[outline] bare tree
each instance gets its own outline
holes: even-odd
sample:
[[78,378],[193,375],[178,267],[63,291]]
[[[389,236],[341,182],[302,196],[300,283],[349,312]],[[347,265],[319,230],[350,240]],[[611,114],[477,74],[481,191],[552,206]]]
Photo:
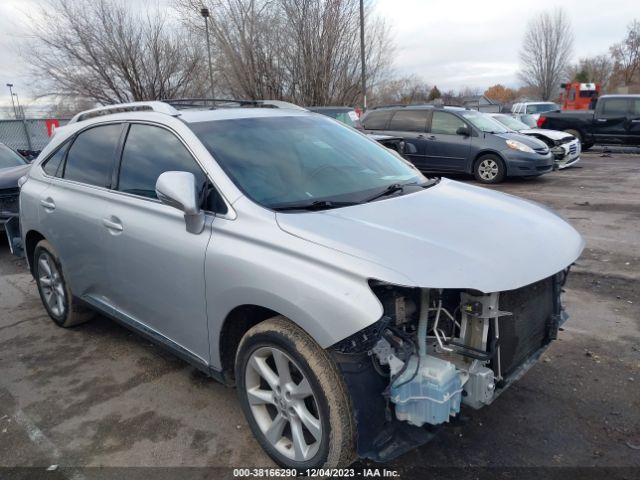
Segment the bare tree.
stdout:
[[603,91],[607,90],[613,69],[614,63],[609,55],[604,54],[596,56],[581,58],[577,63],[568,67],[566,78],[571,81],[580,81],[590,83],[599,83]]
[[[282,99],[305,105],[352,104],[361,96],[359,37],[359,0],[219,0],[209,5],[211,12],[211,31],[217,89],[237,97]],[[367,60],[367,84],[374,85],[386,74],[390,61],[391,47],[388,30],[382,21],[374,18],[367,2],[366,14]],[[204,38],[204,25],[197,13],[204,3],[200,0],[176,0],[176,7],[184,23]]]
[[418,76],[413,75],[404,77],[387,79],[379,82],[371,92],[369,104],[374,105],[407,104],[426,103],[432,86],[428,84]]
[[623,41],[612,46],[610,50],[615,62],[615,76],[624,87],[640,81],[637,77],[640,73],[640,21],[634,20],[627,26],[627,36]]
[[549,100],[554,97],[558,89],[568,67],[573,45],[573,34],[568,18],[561,8],[556,10],[543,12],[529,22],[520,53],[521,69],[519,76],[524,83],[535,88],[542,100]]
[[76,96],[103,104],[176,97],[197,93],[206,88],[201,50],[194,47],[186,32],[170,28],[167,18],[156,9],[144,15],[134,11],[130,5],[121,0],[95,0],[89,3],[78,0],[48,0],[48,11],[55,11],[55,16],[42,14],[34,19],[33,42],[24,58],[31,66],[40,96]]

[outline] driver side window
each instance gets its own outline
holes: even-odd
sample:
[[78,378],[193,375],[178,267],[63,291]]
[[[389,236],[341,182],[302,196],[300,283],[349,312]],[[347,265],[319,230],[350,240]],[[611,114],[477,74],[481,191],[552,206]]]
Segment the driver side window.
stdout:
[[454,115],[446,112],[435,111],[432,118],[431,133],[437,134],[456,135],[458,128],[467,126],[461,119],[460,119]]

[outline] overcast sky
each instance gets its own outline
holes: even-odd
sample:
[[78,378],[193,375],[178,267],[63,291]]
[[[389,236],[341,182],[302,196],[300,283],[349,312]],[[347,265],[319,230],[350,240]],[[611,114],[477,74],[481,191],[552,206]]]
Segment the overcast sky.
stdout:
[[[395,69],[399,75],[416,74],[443,90],[471,87],[483,89],[496,83],[517,87],[518,51],[527,21],[539,11],[554,8],[559,2],[551,0],[538,0],[534,2],[495,0],[481,2],[476,0],[377,0],[375,10],[389,22],[396,47]],[[561,4],[569,15],[575,35],[574,58],[606,53],[610,45],[624,38],[627,24],[635,17],[640,17],[637,0],[564,0]],[[42,0],[0,0],[0,105],[11,105],[6,83],[12,82],[26,104],[31,94],[27,86],[29,77],[17,50],[30,33],[29,24],[19,12],[40,7]],[[146,0],[129,0],[141,6]],[[48,12],[54,22],[56,12]],[[159,0],[163,4],[168,4],[171,0]]]

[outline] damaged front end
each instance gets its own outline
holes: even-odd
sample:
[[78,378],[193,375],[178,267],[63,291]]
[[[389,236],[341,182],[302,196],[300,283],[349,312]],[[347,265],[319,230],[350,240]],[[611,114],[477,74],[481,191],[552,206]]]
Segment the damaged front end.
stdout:
[[533,365],[550,342],[557,337],[558,328],[567,318],[560,301],[561,290],[569,269],[519,289],[487,294],[478,291],[457,289],[425,289],[402,287],[371,281],[371,288],[383,305],[384,315],[379,321],[332,346],[330,350],[343,374],[351,395],[358,428],[358,455],[378,461],[386,461],[428,441],[442,425],[457,417],[462,404],[477,409],[490,404],[514,381]]

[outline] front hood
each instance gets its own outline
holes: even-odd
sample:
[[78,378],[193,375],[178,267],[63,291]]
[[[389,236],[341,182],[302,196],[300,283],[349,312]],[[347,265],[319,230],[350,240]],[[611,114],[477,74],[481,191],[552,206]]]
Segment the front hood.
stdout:
[[519,133],[513,132],[506,132],[508,133],[494,134],[508,141],[508,139],[518,141],[526,145],[535,150],[547,149],[547,145],[542,141],[532,137],[524,134],[520,132]]
[[521,130],[518,132],[527,135],[535,135],[537,134],[542,135],[550,139],[555,141],[563,139],[570,137],[574,137],[566,132],[547,129],[535,129],[529,129]]
[[26,164],[24,165],[0,169],[0,189],[17,188],[18,184],[18,179],[27,174],[32,165]]
[[412,281],[414,286],[426,288],[462,288],[475,289],[486,293],[515,289],[545,278],[564,269],[578,258],[585,244],[576,230],[556,213],[538,204],[512,196],[442,178],[439,184],[416,193],[355,206],[320,212],[277,214],[277,222],[285,232],[399,272]]

